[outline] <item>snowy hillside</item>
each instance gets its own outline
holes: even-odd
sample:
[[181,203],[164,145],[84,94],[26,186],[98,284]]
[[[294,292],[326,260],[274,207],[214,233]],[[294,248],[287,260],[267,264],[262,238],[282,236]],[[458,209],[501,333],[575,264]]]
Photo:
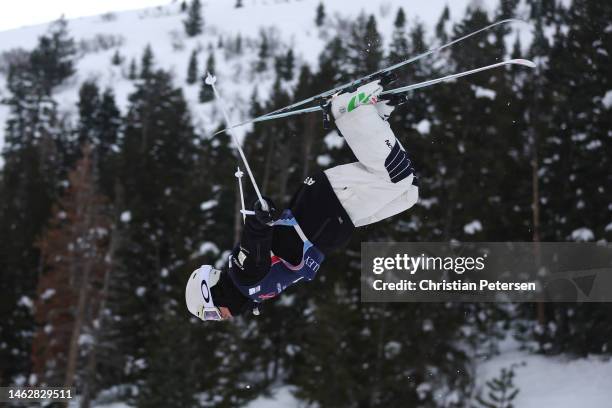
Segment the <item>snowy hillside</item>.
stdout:
[[[320,29],[314,24],[315,10],[320,0],[246,0],[243,8],[235,8],[232,0],[209,0],[203,2],[204,34],[188,39],[183,28],[184,13],[180,11],[178,2],[158,7],[69,20],[69,29],[78,44],[90,45],[102,36],[120,44],[105,50],[80,51],[76,74],[56,90],[54,96],[60,106],[60,112],[75,112],[79,86],[86,80],[96,79],[101,87],[112,85],[115,91],[118,105],[124,110],[127,103],[127,96],[133,91],[133,83],[126,77],[131,59],[139,60],[146,45],[151,43],[157,67],[173,71],[176,85],[182,85],[198,126],[209,131],[219,123],[220,117],[211,105],[205,106],[197,103],[198,85],[187,86],[186,78],[189,56],[194,49],[199,50],[199,66],[201,71],[211,49],[215,54],[219,89],[239,112],[234,114],[235,120],[246,115],[247,101],[257,83],[259,98],[264,98],[271,85],[271,73],[265,72],[255,76],[250,69],[257,56],[257,42],[261,30],[266,30],[280,45],[280,49],[291,47],[299,63],[314,64],[326,41],[333,32],[324,26]],[[432,0],[407,4],[401,0],[370,1],[366,0],[337,0],[324,3],[331,25],[338,17],[353,18],[363,11],[376,16],[380,30],[386,42],[390,38],[396,11],[401,5],[406,10],[408,23],[418,21],[425,23],[429,36],[444,7],[448,2],[452,19],[461,18],[469,1]],[[0,98],[6,96],[2,54],[15,48],[32,49],[37,44],[37,38],[47,30],[47,25],[39,25],[0,32]],[[231,56],[222,48],[218,48],[219,41],[234,41],[240,33],[246,51],[238,57]],[[7,106],[0,105],[0,147],[3,139],[4,125],[8,112]],[[477,2],[492,13],[497,2],[493,0]],[[123,58],[122,65],[111,65],[111,58],[117,50]]]
[[[568,408],[582,407],[595,408],[610,407],[610,389],[607,385],[612,377],[612,363],[609,359],[595,356],[586,358],[572,359],[563,356],[547,357],[519,350],[518,344],[511,340],[505,343],[501,354],[477,365],[477,390],[486,390],[485,382],[497,377],[502,368],[516,367],[514,383],[519,391],[513,405],[518,408],[540,408],[545,407]],[[251,402],[246,408],[302,408],[305,404],[291,395],[291,387],[283,386],[273,392],[272,397],[261,397]]]
[[497,376],[502,368],[515,367],[516,376],[514,382],[519,391],[513,406],[520,408],[536,408],[545,407],[568,408],[580,407],[599,408],[609,407],[612,394],[608,383],[612,377],[612,362],[609,358],[596,356],[574,359],[564,356],[548,357],[530,354],[515,347],[510,348],[500,355],[481,365],[478,369],[478,380],[481,384]]
[[[476,390],[486,391],[485,382],[498,376],[501,369],[514,367],[515,373],[514,383],[519,391],[513,405],[518,408],[539,408],[543,407],[572,408],[582,406],[590,408],[608,408],[611,395],[610,389],[607,385],[612,375],[612,362],[609,358],[593,356],[586,358],[571,359],[563,356],[547,357],[519,350],[519,344],[508,338],[502,345],[500,354],[476,365]],[[270,396],[262,396],[250,402],[245,408],[299,408],[306,405],[293,395],[291,386],[282,386],[273,390]],[[117,403],[108,405],[97,405],[96,408],[130,408],[128,404]]]

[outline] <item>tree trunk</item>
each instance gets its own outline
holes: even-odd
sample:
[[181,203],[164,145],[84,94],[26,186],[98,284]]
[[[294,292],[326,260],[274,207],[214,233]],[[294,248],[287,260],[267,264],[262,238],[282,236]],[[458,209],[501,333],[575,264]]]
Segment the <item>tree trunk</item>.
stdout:
[[79,290],[79,295],[73,328],[69,346],[69,351],[67,361],[67,365],[64,383],[64,387],[73,387],[76,372],[79,350],[79,339],[84,322],[85,312],[88,296],[89,277],[91,270],[91,263],[89,262],[84,266],[84,271]]
[[268,152],[267,150],[264,166],[264,171],[262,183],[262,193],[268,191],[268,185],[270,180],[272,163],[273,156],[274,150],[276,143],[276,137],[272,136],[265,137],[268,141]]
[[[534,243],[534,256],[536,272],[540,269],[541,264],[540,241],[540,208],[539,204],[540,200],[539,195],[539,178],[538,176],[539,170],[537,142],[537,136],[535,131],[532,127],[531,131],[532,157],[531,156],[532,178],[532,240]],[[545,304],[541,301],[537,301],[537,321],[542,326],[546,324]]]
[[[115,255],[120,245],[121,236],[119,229],[115,226],[111,238],[109,253],[109,261],[105,270],[103,285],[101,292],[101,299],[97,314],[98,325],[94,332],[94,343],[91,351],[88,357],[82,394],[81,399],[80,408],[89,408],[91,403],[95,381],[95,377],[98,353],[100,346],[102,333],[104,333],[105,313],[109,291],[112,273],[115,266]],[[117,202],[122,202],[119,196]],[[120,220],[118,215],[115,220]]]
[[291,151],[289,143],[285,143],[282,152],[280,163],[280,168],[281,168],[279,180],[279,197],[280,203],[284,203],[287,192],[288,183],[290,172],[289,168],[291,161]]
[[[83,249],[79,248],[75,252],[71,263],[72,277],[74,284],[78,284],[78,299],[74,322],[71,335],[65,373],[64,387],[72,387],[74,383],[79,354],[79,339],[84,322],[86,306],[88,301],[89,279],[92,267],[92,263],[85,252],[76,252]],[[84,213],[81,223],[74,226],[73,233],[73,239],[77,240],[87,234],[88,230],[92,223],[92,192],[93,186],[86,185],[82,194],[77,195],[78,202],[82,204],[77,207],[77,212]],[[78,264],[81,264],[76,260],[83,260],[82,270],[83,272],[80,281],[77,278],[76,270],[78,270]],[[80,182],[84,184],[89,182],[90,173],[81,174]]]

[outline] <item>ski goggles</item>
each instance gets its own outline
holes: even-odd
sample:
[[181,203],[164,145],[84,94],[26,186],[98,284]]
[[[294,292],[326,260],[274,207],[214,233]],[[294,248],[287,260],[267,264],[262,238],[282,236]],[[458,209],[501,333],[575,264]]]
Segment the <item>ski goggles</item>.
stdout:
[[201,305],[197,312],[197,317],[205,321],[217,321],[224,320],[218,307],[206,307],[205,305]]

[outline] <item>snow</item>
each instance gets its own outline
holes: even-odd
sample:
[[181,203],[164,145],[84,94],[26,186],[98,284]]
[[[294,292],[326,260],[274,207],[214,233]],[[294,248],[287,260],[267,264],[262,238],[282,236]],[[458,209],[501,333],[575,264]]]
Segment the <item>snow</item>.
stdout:
[[597,149],[602,146],[602,144],[600,140],[592,140],[585,146],[587,150],[593,150]]
[[[122,402],[114,402],[116,403],[103,404],[99,405],[95,405],[94,408],[132,408],[132,406]],[[76,408],[77,405],[75,403],[75,408]],[[72,405],[69,407],[72,408]]]
[[577,241],[591,241],[594,239],[594,235],[593,231],[587,228],[583,227],[575,230],[571,233],[571,236],[572,240]]
[[46,300],[50,298],[54,295],[55,295],[56,291],[54,288],[48,288],[40,296],[42,300]]
[[427,198],[421,198],[420,196],[418,203],[427,209],[431,208],[432,206],[433,205],[438,204],[438,200],[437,197]]
[[471,235],[475,234],[477,232],[482,230],[482,225],[480,221],[478,220],[474,220],[469,223],[463,226],[465,227],[463,228],[465,233]]
[[292,387],[288,386],[283,386],[273,391],[272,396],[270,397],[260,397],[252,401],[244,407],[246,408],[297,408],[304,405],[292,395]]
[[136,288],[136,290],[135,292],[138,297],[143,297],[145,294],[147,289],[146,288],[141,286],[141,287]]
[[417,128],[418,132],[424,135],[430,133],[431,123],[428,119],[422,119],[416,126],[416,130]]
[[612,222],[610,223],[605,227],[605,231],[608,232],[608,231],[612,231]]
[[431,384],[427,382],[423,382],[418,385],[416,389],[420,399],[424,400],[427,396],[432,390],[432,386]]
[[335,148],[341,148],[344,144],[344,138],[340,136],[337,132],[333,131],[335,132],[330,132],[324,139],[324,141],[328,148],[332,149]]
[[585,133],[578,133],[574,135],[572,135],[572,141],[583,141],[587,139],[587,134]]
[[402,345],[400,342],[394,341],[389,341],[384,347],[385,356],[387,359],[391,359],[399,355],[402,349]]
[[132,217],[131,216],[131,212],[129,211],[125,211],[121,213],[120,218],[121,222],[126,223],[130,222]]
[[79,335],[78,343],[80,346],[85,345],[90,345],[94,344],[95,341],[93,336],[90,334],[86,333]]
[[581,407],[598,408],[610,407],[610,401],[612,397],[612,389],[609,382],[612,377],[612,360],[608,357],[592,357],[573,359],[563,356],[548,357],[518,350],[518,345],[513,344],[499,355],[477,366],[477,383],[479,387],[483,386],[484,382],[498,376],[502,368],[509,368],[515,364],[515,373],[514,384],[520,390],[514,402],[514,406],[518,408],[540,408],[544,407],[567,408]]
[[207,211],[213,208],[218,205],[218,204],[217,200],[207,200],[209,201],[202,202],[200,205],[200,209],[203,211]]
[[332,161],[332,159],[329,155],[325,154],[326,155],[319,155],[316,160],[318,165],[322,167],[328,167]]
[[219,249],[217,245],[212,242],[205,242],[200,245],[199,250],[199,252],[198,250],[199,255],[204,255],[208,253],[212,253],[215,255],[219,254]]
[[602,103],[605,107],[609,109],[612,108],[612,90],[608,90],[602,99]]
[[32,300],[27,296],[23,295],[23,297],[22,295],[17,303],[18,306],[21,306],[25,307],[30,310],[33,310],[34,306],[34,304]]
[[[324,2],[329,23],[320,31],[314,24],[315,10],[321,0],[300,0],[274,1],[244,0],[244,7],[236,9],[233,1],[203,1],[204,33],[194,38],[186,38],[183,27],[184,14],[179,12],[179,2],[151,8],[114,13],[114,19],[105,18],[101,15],[69,20],[69,29],[76,41],[90,40],[99,35],[116,36],[124,41],[121,46],[85,54],[76,62],[77,73],[55,91],[54,96],[59,103],[60,113],[76,113],[79,86],[87,79],[96,78],[100,87],[113,86],[119,108],[125,113],[128,103],[127,97],[135,87],[126,75],[130,61],[135,58],[138,63],[147,43],[153,46],[156,66],[171,71],[175,78],[175,84],[182,87],[192,111],[196,127],[208,134],[220,124],[221,116],[212,103],[198,104],[198,85],[187,85],[185,81],[189,56],[193,49],[201,50],[199,57],[200,69],[210,53],[209,48],[213,49],[215,54],[219,89],[233,109],[232,116],[234,120],[248,117],[248,101],[256,82],[259,99],[265,100],[272,86],[271,72],[254,76],[245,74],[256,58],[257,49],[248,45],[258,39],[262,29],[273,33],[283,44],[282,48],[292,47],[299,63],[306,63],[315,67],[326,40],[326,32],[331,33],[336,15],[354,20],[362,11],[376,16],[379,30],[386,42],[390,41],[396,10],[402,5],[409,22],[419,21],[424,22],[429,38],[444,6],[448,4],[452,22],[461,19],[469,0],[455,1],[433,0],[406,5],[403,0],[386,0],[383,8],[380,3],[367,0],[352,0],[349,8],[346,1]],[[47,25],[43,24],[0,32],[0,53],[16,48],[31,49],[36,46],[38,37],[46,33]],[[220,37],[227,41],[234,39],[239,34],[243,37],[244,53],[239,57],[227,55],[224,49],[214,49]],[[4,124],[9,113],[6,105],[0,105],[0,150],[4,136]],[[120,67],[111,65],[110,60],[116,49],[125,59]],[[493,16],[497,0],[485,0],[482,6]],[[0,73],[0,96],[5,94],[5,78]],[[240,138],[249,127],[242,127],[235,132]],[[529,36],[527,27],[516,27]]]
[[487,98],[493,100],[496,98],[496,92],[493,90],[478,86],[472,86],[473,91],[474,90],[476,98]]

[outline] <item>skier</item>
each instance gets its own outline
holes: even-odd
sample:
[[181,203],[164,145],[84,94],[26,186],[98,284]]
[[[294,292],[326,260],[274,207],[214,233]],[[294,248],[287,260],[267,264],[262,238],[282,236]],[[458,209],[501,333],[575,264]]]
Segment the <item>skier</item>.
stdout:
[[224,320],[243,313],[264,300],[275,297],[289,286],[302,280],[312,280],[318,271],[325,255],[346,245],[354,229],[377,222],[409,209],[418,200],[418,185],[413,166],[405,150],[393,133],[387,121],[393,109],[387,102],[377,99],[383,89],[378,80],[357,88],[356,92],[337,95],[331,100],[331,110],[336,127],[359,161],[324,170],[306,178],[290,202],[287,211],[279,212],[272,201],[265,198],[267,206],[258,201],[254,204],[255,216],[247,216],[239,245],[234,248],[224,269],[218,270],[209,265],[202,266],[191,274],[186,285],[186,302],[189,312],[203,320]]

